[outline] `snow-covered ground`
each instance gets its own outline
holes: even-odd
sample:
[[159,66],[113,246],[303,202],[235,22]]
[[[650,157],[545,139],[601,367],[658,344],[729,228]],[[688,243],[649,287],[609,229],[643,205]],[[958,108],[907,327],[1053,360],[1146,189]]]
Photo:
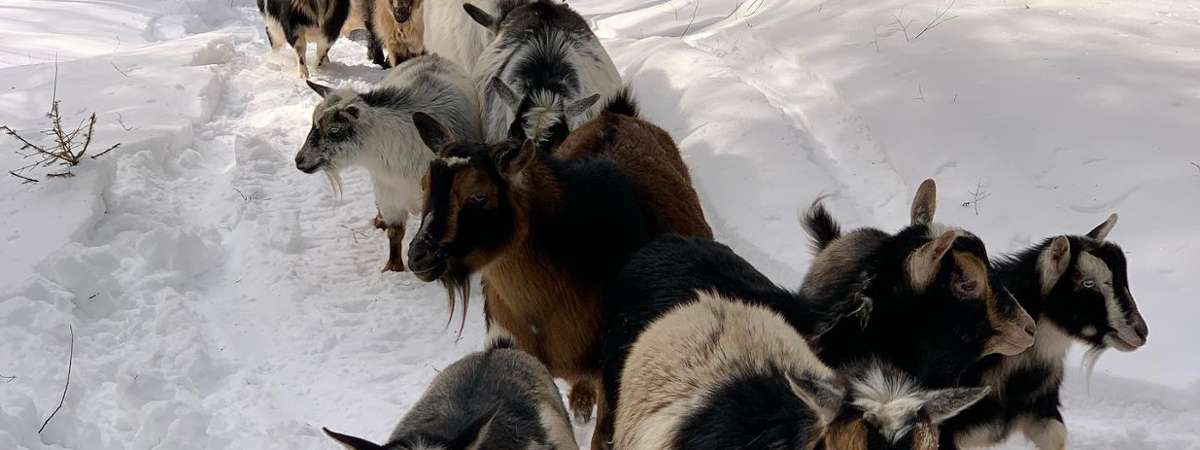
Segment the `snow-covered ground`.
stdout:
[[[479,346],[483,330],[477,302],[460,337],[447,322],[443,290],[403,274],[380,274],[386,242],[368,223],[374,212],[365,173],[350,172],[340,206],[322,177],[297,172],[291,160],[305,135],[316,98],[294,75],[290,54],[269,56],[260,21],[249,0],[0,1],[0,123],[31,134],[42,127],[57,64],[57,93],[69,123],[96,111],[98,144],[123,143],[119,151],[76,168],[77,177],[22,186],[14,177],[0,182],[0,449],[333,449],[319,425],[381,439],[439,368]],[[649,116],[679,141],[717,235],[781,283],[797,284],[809,258],[795,215],[819,194],[833,194],[830,206],[850,224],[902,225],[915,184],[931,175],[939,180],[940,219],[975,230],[999,254],[1055,233],[1084,233],[1113,211],[1122,215],[1112,236],[1129,254],[1132,289],[1152,330],[1148,346],[1133,354],[1105,354],[1089,386],[1077,371],[1070,372],[1065,402],[1073,449],[1200,449],[1200,327],[1200,290],[1194,282],[1200,270],[1200,147],[1200,3],[1162,0],[1058,1],[738,0],[571,0],[592,22]],[[318,80],[364,87],[381,78],[357,43],[340,41]],[[73,327],[75,342],[71,383],[63,408],[40,436],[36,430],[59,402]],[[0,137],[0,169],[23,166],[8,137]],[[921,32],[943,9],[951,20]],[[1017,438],[1007,448],[1029,448]]]

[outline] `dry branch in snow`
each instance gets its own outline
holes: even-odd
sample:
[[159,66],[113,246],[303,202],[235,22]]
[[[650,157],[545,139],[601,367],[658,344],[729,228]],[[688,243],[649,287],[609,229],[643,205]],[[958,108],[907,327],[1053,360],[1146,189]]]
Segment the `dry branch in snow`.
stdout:
[[57,66],[56,64],[51,106],[47,116],[50,121],[49,129],[41,131],[41,134],[51,137],[52,143],[40,145],[21,135],[15,130],[7,126],[0,126],[0,132],[8,135],[22,144],[15,152],[24,158],[34,158],[33,162],[19,168],[10,170],[9,174],[22,180],[23,183],[35,183],[40,180],[28,175],[27,171],[36,167],[65,166],[61,171],[47,173],[45,177],[70,177],[74,175],[70,170],[81,162],[85,156],[95,159],[106,154],[120,146],[120,144],[115,144],[95,154],[87,155],[93,140],[96,117],[94,112],[68,133],[63,127],[59,109],[60,101],[57,97]]
[[54,410],[46,419],[38,431],[39,435],[43,431],[53,417],[56,415],[63,405],[69,387],[71,371],[73,364],[73,352],[75,336],[73,330],[73,326],[70,326],[71,339],[70,341],[68,365],[66,379],[60,401]]

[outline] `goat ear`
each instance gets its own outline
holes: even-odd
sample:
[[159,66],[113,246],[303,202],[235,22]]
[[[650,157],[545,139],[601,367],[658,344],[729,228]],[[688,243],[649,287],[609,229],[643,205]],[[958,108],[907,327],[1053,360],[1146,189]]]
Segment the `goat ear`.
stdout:
[[515,112],[520,107],[520,100],[508,85],[498,77],[493,77],[490,83],[491,88],[511,110]]
[[475,21],[486,28],[490,29],[494,29],[497,24],[496,18],[481,9],[470,3],[464,3],[463,7],[467,14]]
[[990,388],[985,386],[970,388],[953,388],[937,390],[924,394],[925,402],[922,409],[934,424],[938,424],[955,416],[982,399],[990,392]]
[[936,185],[933,179],[927,179],[922,182],[917,191],[912,204],[910,216],[912,225],[924,225],[932,222],[936,208]]
[[498,172],[506,177],[511,178],[520,174],[532,161],[536,152],[536,146],[534,141],[526,138],[518,148],[506,150],[497,155],[496,162]]
[[923,245],[911,253],[906,260],[906,269],[910,284],[914,291],[920,293],[925,291],[936,278],[942,259],[950,249],[957,236],[957,230],[947,230],[935,239]]
[[583,114],[595,104],[599,100],[600,96],[599,94],[595,94],[576,101],[573,103],[567,106],[565,113],[568,118],[576,117]]
[[306,84],[321,97],[325,98],[330,91],[333,91],[330,87],[316,83],[312,81],[306,80]]
[[1087,235],[1087,237],[1097,240],[1103,241],[1115,225],[1118,219],[1118,215],[1114,212],[1102,223],[1090,231]]
[[807,373],[799,377],[794,378],[789,374],[785,373],[786,378],[793,393],[813,411],[822,425],[828,425],[836,418],[843,402],[844,392],[828,382]]
[[440,149],[450,141],[449,133],[446,128],[435,119],[427,114],[422,112],[416,112],[412,114],[412,121],[424,143],[430,150],[437,154]]
[[1070,240],[1065,236],[1058,236],[1052,240],[1050,244],[1042,251],[1038,258],[1037,262],[1042,292],[1044,295],[1050,292],[1063,274],[1067,271],[1070,260]]
[[323,427],[322,429],[326,435],[327,435],[349,450],[382,450],[382,447],[364,439],[335,432]]
[[448,446],[450,448],[473,450],[479,449],[486,439],[492,425],[500,410],[498,405],[492,412],[480,417],[467,426],[459,436],[451,441]]

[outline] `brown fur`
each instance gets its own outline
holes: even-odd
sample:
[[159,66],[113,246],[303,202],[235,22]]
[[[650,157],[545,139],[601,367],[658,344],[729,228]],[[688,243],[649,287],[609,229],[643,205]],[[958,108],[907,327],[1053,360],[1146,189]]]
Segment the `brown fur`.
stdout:
[[[483,269],[483,276],[488,284],[485,295],[491,319],[514,335],[520,347],[539,357],[556,376],[578,383],[586,383],[594,391],[599,421],[610,413],[597,388],[598,373],[593,353],[599,331],[601,286],[575,286],[561,268],[551,266],[529,244],[527,223],[519,223],[514,244]],[[616,114],[606,113],[574,130],[555,151],[555,157],[564,159],[606,157],[631,177],[652,212],[651,234],[676,233],[711,238],[712,232],[704,217],[699,200],[678,150],[665,131],[645,121]],[[520,184],[525,195],[514,195],[514,204],[519,208],[518,217],[527,217],[528,208],[536,208],[539,213],[552,214],[562,197],[558,188],[543,181],[547,170],[535,161],[521,176]],[[572,394],[572,406],[578,415],[582,409],[590,409],[583,391]]]
[[365,19],[364,2],[369,0],[351,0],[349,13],[340,33],[342,37],[348,37],[354,30],[365,29]]
[[423,41],[424,28],[423,11],[424,0],[398,0],[412,2],[411,17],[405,23],[397,23],[392,13],[392,0],[365,0],[374,2],[371,10],[373,31],[383,47],[385,57],[389,65],[393,67],[413,57],[420,55],[425,52]]
[[[572,132],[568,137],[554,152],[557,157],[565,159],[604,154],[613,159],[627,173],[631,174],[637,183],[639,189],[645,193],[650,209],[658,213],[655,234],[673,232],[712,239],[712,231],[704,218],[699,199],[692,185],[689,172],[674,141],[664,130],[648,122],[636,118],[606,112]],[[621,139],[611,139],[612,134],[619,134]]]

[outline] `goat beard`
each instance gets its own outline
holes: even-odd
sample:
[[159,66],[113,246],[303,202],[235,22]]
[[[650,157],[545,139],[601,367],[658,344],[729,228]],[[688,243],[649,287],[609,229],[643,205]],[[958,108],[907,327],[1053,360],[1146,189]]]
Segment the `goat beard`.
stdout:
[[331,187],[335,202],[339,204],[342,202],[343,196],[343,181],[338,171],[337,167],[334,163],[330,162],[324,166],[323,172],[327,179]]
[[1086,378],[1086,385],[1088,393],[1091,394],[1091,383],[1095,367],[1099,359],[1106,349],[1105,347],[1093,346],[1086,350],[1082,358],[1081,362]]
[[448,308],[449,317],[446,326],[449,327],[453,318],[456,304],[461,298],[461,309],[460,326],[457,337],[461,339],[464,328],[468,310],[471,286],[470,283],[470,272],[463,267],[452,262],[447,262],[448,266],[440,281],[447,290]]

